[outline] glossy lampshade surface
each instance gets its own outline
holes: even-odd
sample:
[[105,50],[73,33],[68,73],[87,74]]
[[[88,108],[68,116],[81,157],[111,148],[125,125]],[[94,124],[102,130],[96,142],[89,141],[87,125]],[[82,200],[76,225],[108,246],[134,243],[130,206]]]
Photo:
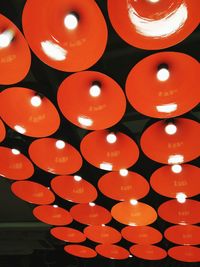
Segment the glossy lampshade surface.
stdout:
[[55,227],[50,230],[51,235],[52,235],[56,238],[63,241],[73,243],[80,243],[85,241],[86,239],[85,235],[81,232],[73,228],[69,227]]
[[130,249],[130,252],[135,256],[139,258],[141,258],[147,260],[160,260],[165,258],[166,256],[167,258],[167,252],[163,249],[157,246],[153,245],[143,245],[135,244],[137,245],[133,245]]
[[96,257],[97,254],[96,251],[89,247],[82,245],[73,244],[71,245],[66,245],[64,248],[65,251],[70,254],[76,257],[85,258],[92,258]]
[[97,245],[96,248],[97,253],[106,258],[119,260],[123,260],[128,258],[129,256],[129,251],[124,248],[120,246],[112,244],[99,244],[101,245]]
[[6,135],[6,130],[4,124],[0,118],[0,141],[1,143],[4,139]]

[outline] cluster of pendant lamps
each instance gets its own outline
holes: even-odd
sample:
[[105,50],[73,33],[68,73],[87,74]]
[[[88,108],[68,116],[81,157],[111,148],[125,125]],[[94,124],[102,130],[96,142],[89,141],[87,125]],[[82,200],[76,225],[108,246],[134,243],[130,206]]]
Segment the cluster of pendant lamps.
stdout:
[[[120,260],[135,257],[147,260],[161,260],[168,256],[178,261],[191,262],[200,262],[200,227],[195,224],[200,223],[200,202],[190,198],[200,194],[200,169],[189,163],[200,155],[200,127],[198,121],[180,116],[196,107],[200,101],[199,84],[200,67],[198,62],[187,54],[170,51],[165,52],[159,51],[139,61],[130,71],[123,90],[115,80],[103,73],[97,71],[87,70],[99,60],[105,51],[108,35],[106,22],[100,9],[94,0],[68,0],[52,1],[26,0],[22,16],[23,36],[19,29],[5,16],[0,15],[0,84],[5,86],[0,95],[0,141],[4,140],[6,133],[4,123],[19,134],[33,138],[29,146],[26,156],[14,147],[0,146],[0,177],[14,180],[10,189],[20,199],[36,205],[32,212],[38,220],[53,226],[50,231],[52,236],[68,243],[63,247],[67,253],[83,258],[93,258],[98,254],[107,258]],[[145,0],[141,1],[125,0],[107,0],[107,6],[109,18],[114,29],[122,40],[135,47],[148,50],[158,50],[170,47],[180,42],[190,35],[200,22],[199,0]],[[31,60],[30,48],[41,61],[59,71],[72,72],[60,85],[57,91],[57,103],[60,110],[45,96],[36,90],[12,85],[22,81],[29,71]],[[136,111],[146,116],[158,120],[145,129],[138,144],[128,135],[120,131],[114,131],[110,128],[119,123],[125,114],[127,100]],[[72,124],[89,132],[82,138],[79,149],[64,141],[51,137],[59,128],[61,122],[59,112]],[[140,158],[140,148],[151,162],[155,161],[164,165],[151,174],[150,180],[130,169]],[[97,188],[84,177],[80,176],[83,161],[106,172],[98,181]],[[149,193],[150,188],[159,194],[172,199],[161,204],[157,210],[148,204],[140,200]],[[33,176],[36,167],[55,176],[48,187],[29,179]],[[99,194],[117,202],[110,210],[94,203]],[[151,225],[159,217],[172,224],[163,234]],[[162,240],[163,236],[175,245],[168,250],[155,244]],[[73,220],[86,227],[82,232],[70,226]],[[66,207],[61,207],[55,204],[56,195],[66,201]],[[108,225],[113,219],[123,226],[121,231]],[[96,247],[88,247],[81,244],[86,238],[96,243]],[[133,244],[127,248],[117,245],[122,238]],[[68,211],[67,207],[68,202],[75,203]]]

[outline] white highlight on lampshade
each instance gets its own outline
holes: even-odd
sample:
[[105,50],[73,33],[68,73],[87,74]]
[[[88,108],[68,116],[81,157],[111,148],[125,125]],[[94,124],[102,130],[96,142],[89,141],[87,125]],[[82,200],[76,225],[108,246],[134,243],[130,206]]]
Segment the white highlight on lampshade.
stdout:
[[90,202],[89,205],[89,206],[94,207],[96,204],[94,202]]
[[11,43],[12,39],[14,38],[14,34],[13,30],[6,30],[0,34],[0,48],[4,48],[8,47]]
[[54,208],[58,208],[58,205],[53,205]]
[[65,142],[61,140],[57,140],[55,144],[58,149],[63,149],[65,146]]
[[104,227],[107,225],[103,224],[100,226]]
[[24,134],[26,131],[26,129],[19,125],[15,125],[14,128],[15,130],[21,134]]
[[79,116],[78,118],[78,122],[83,126],[87,127],[92,126],[93,122],[93,120],[89,118],[83,116]]
[[111,163],[104,162],[100,164],[100,169],[110,171],[112,171],[113,167]]
[[165,127],[165,132],[169,135],[174,135],[177,131],[177,126],[176,125],[172,123],[168,123]]
[[20,153],[20,151],[16,149],[12,149],[11,152],[12,150],[12,154],[17,155],[21,154]]
[[113,144],[117,141],[117,138],[115,134],[113,133],[109,133],[106,137],[106,139],[108,143]]
[[156,76],[159,81],[163,82],[168,80],[170,76],[170,73],[168,69],[163,67],[164,68],[160,68],[157,72]]
[[160,112],[165,113],[169,113],[173,112],[177,110],[178,106],[176,103],[172,103],[168,104],[165,104],[157,106],[156,107],[157,111]]
[[78,182],[82,180],[82,177],[77,175],[75,175],[74,178],[74,180]]
[[132,258],[134,256],[132,255],[130,253],[129,258]]
[[64,23],[65,27],[69,30],[73,30],[77,28],[79,20],[77,15],[73,13],[69,13],[71,14],[67,14],[64,19]]
[[59,45],[49,40],[48,40],[41,42],[41,46],[43,51],[47,56],[53,60],[60,61],[62,61],[66,59],[67,55],[67,51],[64,49]]
[[182,193],[177,193],[176,196],[177,201],[180,203],[185,203],[186,202],[186,198],[187,198],[186,194],[185,194],[181,192]]
[[138,201],[135,199],[131,199],[130,202],[130,204],[134,206],[138,204]]
[[184,156],[182,155],[170,155],[168,159],[168,164],[174,164],[172,165],[179,164],[180,164],[184,162]]
[[171,168],[172,172],[177,173],[177,174],[182,172],[182,166],[179,164],[174,164],[176,165],[172,165]]
[[31,105],[35,107],[39,107],[42,103],[42,100],[40,96],[37,95],[32,97],[30,103],[31,101]]
[[101,89],[99,85],[98,84],[94,84],[90,87],[89,92],[89,94],[93,97],[98,97],[101,93]]
[[120,172],[120,175],[125,177],[126,176],[128,175],[128,170],[126,169],[120,169],[119,174]]

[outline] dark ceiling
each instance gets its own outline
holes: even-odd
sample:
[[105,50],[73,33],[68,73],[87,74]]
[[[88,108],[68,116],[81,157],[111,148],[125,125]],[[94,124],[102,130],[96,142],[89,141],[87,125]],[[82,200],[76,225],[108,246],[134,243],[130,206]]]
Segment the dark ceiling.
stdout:
[[[178,262],[169,257],[159,261],[146,261],[135,257],[124,261],[109,260],[99,256],[93,259],[86,260],[73,257],[65,253],[63,249],[64,242],[59,241],[52,237],[49,232],[50,226],[44,224],[37,221],[32,214],[32,210],[34,206],[20,200],[13,195],[10,190],[10,186],[11,182],[6,179],[0,178],[0,267],[8,267],[12,266],[29,267],[57,266],[62,267],[87,267],[113,266],[157,267],[161,266],[168,267],[198,267],[199,263],[190,263]],[[109,37],[106,50],[102,58],[90,69],[99,71],[108,75],[115,80],[124,88],[126,77],[133,66],[140,60],[149,55],[158,52],[138,49],[128,45],[117,36],[110,24],[108,17],[106,5],[106,1],[96,0],[106,19],[109,31]],[[58,109],[56,96],[59,84],[71,73],[66,73],[50,68],[41,61],[32,53],[32,61],[31,68],[26,78],[17,85],[24,87],[31,88],[47,96],[55,105]],[[138,113],[131,107],[127,104],[127,111],[123,118],[114,128],[122,131],[128,134],[139,144],[141,134],[146,127],[155,120]],[[69,123],[60,112],[62,121],[59,129],[52,137],[62,139],[68,142],[78,149],[82,138],[87,132]],[[200,58],[200,27],[198,27],[189,37],[179,44],[166,50],[183,52],[199,60]],[[21,16],[25,0],[0,0],[0,12],[12,20],[22,31],[21,20]],[[2,145],[5,146],[18,148],[21,152],[28,156],[27,149],[34,138],[23,136],[7,127],[7,135]],[[153,171],[161,165],[150,160],[140,150],[140,157],[138,161],[131,169],[143,175],[148,181]],[[98,180],[105,172],[97,169],[93,167],[85,161],[79,173],[89,181],[96,186]],[[49,186],[50,181],[54,176],[43,171],[35,166],[35,172],[33,176],[30,180],[37,181],[44,185]],[[168,199],[157,194],[151,189],[150,194],[141,200],[157,209],[161,203]],[[95,202],[100,205],[105,206],[109,211],[116,201],[106,198],[99,192],[98,198]],[[157,221],[153,225],[163,233],[170,224],[158,217]],[[200,111],[198,106],[190,112],[184,115],[184,117],[193,118],[198,121],[200,118]],[[73,205],[57,197],[55,203],[68,209]],[[158,245],[167,250],[174,245],[164,238]],[[123,226],[112,219],[109,225],[121,230]],[[84,226],[73,221],[72,227],[83,230]],[[127,241],[123,240],[118,244],[127,248],[131,246]],[[84,244],[94,247],[96,245],[87,239]],[[200,160],[193,160],[192,165],[200,166]],[[7,86],[0,86],[2,91]],[[194,197],[194,199],[199,199],[199,197]]]

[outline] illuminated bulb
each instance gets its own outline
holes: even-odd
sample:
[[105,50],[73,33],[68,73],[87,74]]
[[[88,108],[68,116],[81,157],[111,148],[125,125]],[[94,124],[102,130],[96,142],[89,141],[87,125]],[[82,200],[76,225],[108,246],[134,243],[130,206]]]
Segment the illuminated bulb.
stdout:
[[131,199],[130,202],[131,205],[137,205],[138,203],[138,201],[134,199]]
[[74,178],[74,180],[78,182],[82,180],[82,177],[75,175]]
[[40,96],[34,96],[31,98],[31,102],[32,106],[37,107],[39,107],[41,105],[42,101]]
[[0,34],[0,48],[5,48],[9,46],[11,42],[14,37],[14,32],[11,30],[8,30],[4,31],[4,32]]
[[97,84],[93,84],[90,88],[89,92],[92,97],[98,97],[101,93],[101,89],[99,85]]
[[58,205],[53,205],[54,208],[58,208]]
[[146,0],[149,2],[153,3],[157,3],[161,0]]
[[173,164],[171,168],[172,172],[176,173],[180,173],[182,170],[182,166],[178,164],[175,164],[174,166]]
[[127,176],[128,174],[128,170],[126,169],[120,169],[119,173],[120,173],[121,176]]
[[62,61],[66,59],[67,55],[67,51],[64,49],[59,45],[49,40],[47,40],[42,42],[41,43],[41,47],[43,51],[46,55],[47,56],[53,60],[60,61]]
[[16,149],[13,149],[11,150],[14,155],[19,155],[20,153],[20,151]]
[[57,140],[56,143],[56,147],[59,149],[63,149],[65,146],[65,142],[61,140]]
[[66,15],[64,19],[64,23],[65,27],[69,30],[73,30],[77,28],[78,24],[78,16],[76,14],[72,13],[71,13],[67,15]]
[[93,124],[93,120],[89,118],[81,116],[79,117],[78,118],[78,122],[83,126],[88,127],[92,125]]
[[186,198],[187,196],[183,193],[177,193],[176,198],[179,203],[185,203],[186,202]]
[[105,224],[100,225],[103,227],[105,227]]
[[167,126],[166,124],[165,131],[168,135],[173,135],[177,132],[177,128],[175,124],[171,123],[170,122]]
[[15,124],[14,129],[21,134],[24,134],[26,132],[25,128],[22,127],[18,125],[16,125]]
[[112,171],[113,166],[112,165],[112,164],[104,162],[100,164],[100,169],[110,171]]
[[129,254],[129,258],[132,258],[134,256],[130,255]]
[[95,203],[91,202],[90,201],[89,206],[94,207],[95,205]]
[[107,142],[111,144],[115,143],[117,140],[117,138],[115,134],[113,133],[111,133],[107,135],[106,138]]
[[168,164],[180,164],[184,162],[184,156],[182,155],[170,155],[168,159]]
[[167,81],[169,79],[170,75],[170,73],[168,69],[164,67],[162,68],[161,68],[158,70],[156,76],[157,74],[157,79],[162,82]]

